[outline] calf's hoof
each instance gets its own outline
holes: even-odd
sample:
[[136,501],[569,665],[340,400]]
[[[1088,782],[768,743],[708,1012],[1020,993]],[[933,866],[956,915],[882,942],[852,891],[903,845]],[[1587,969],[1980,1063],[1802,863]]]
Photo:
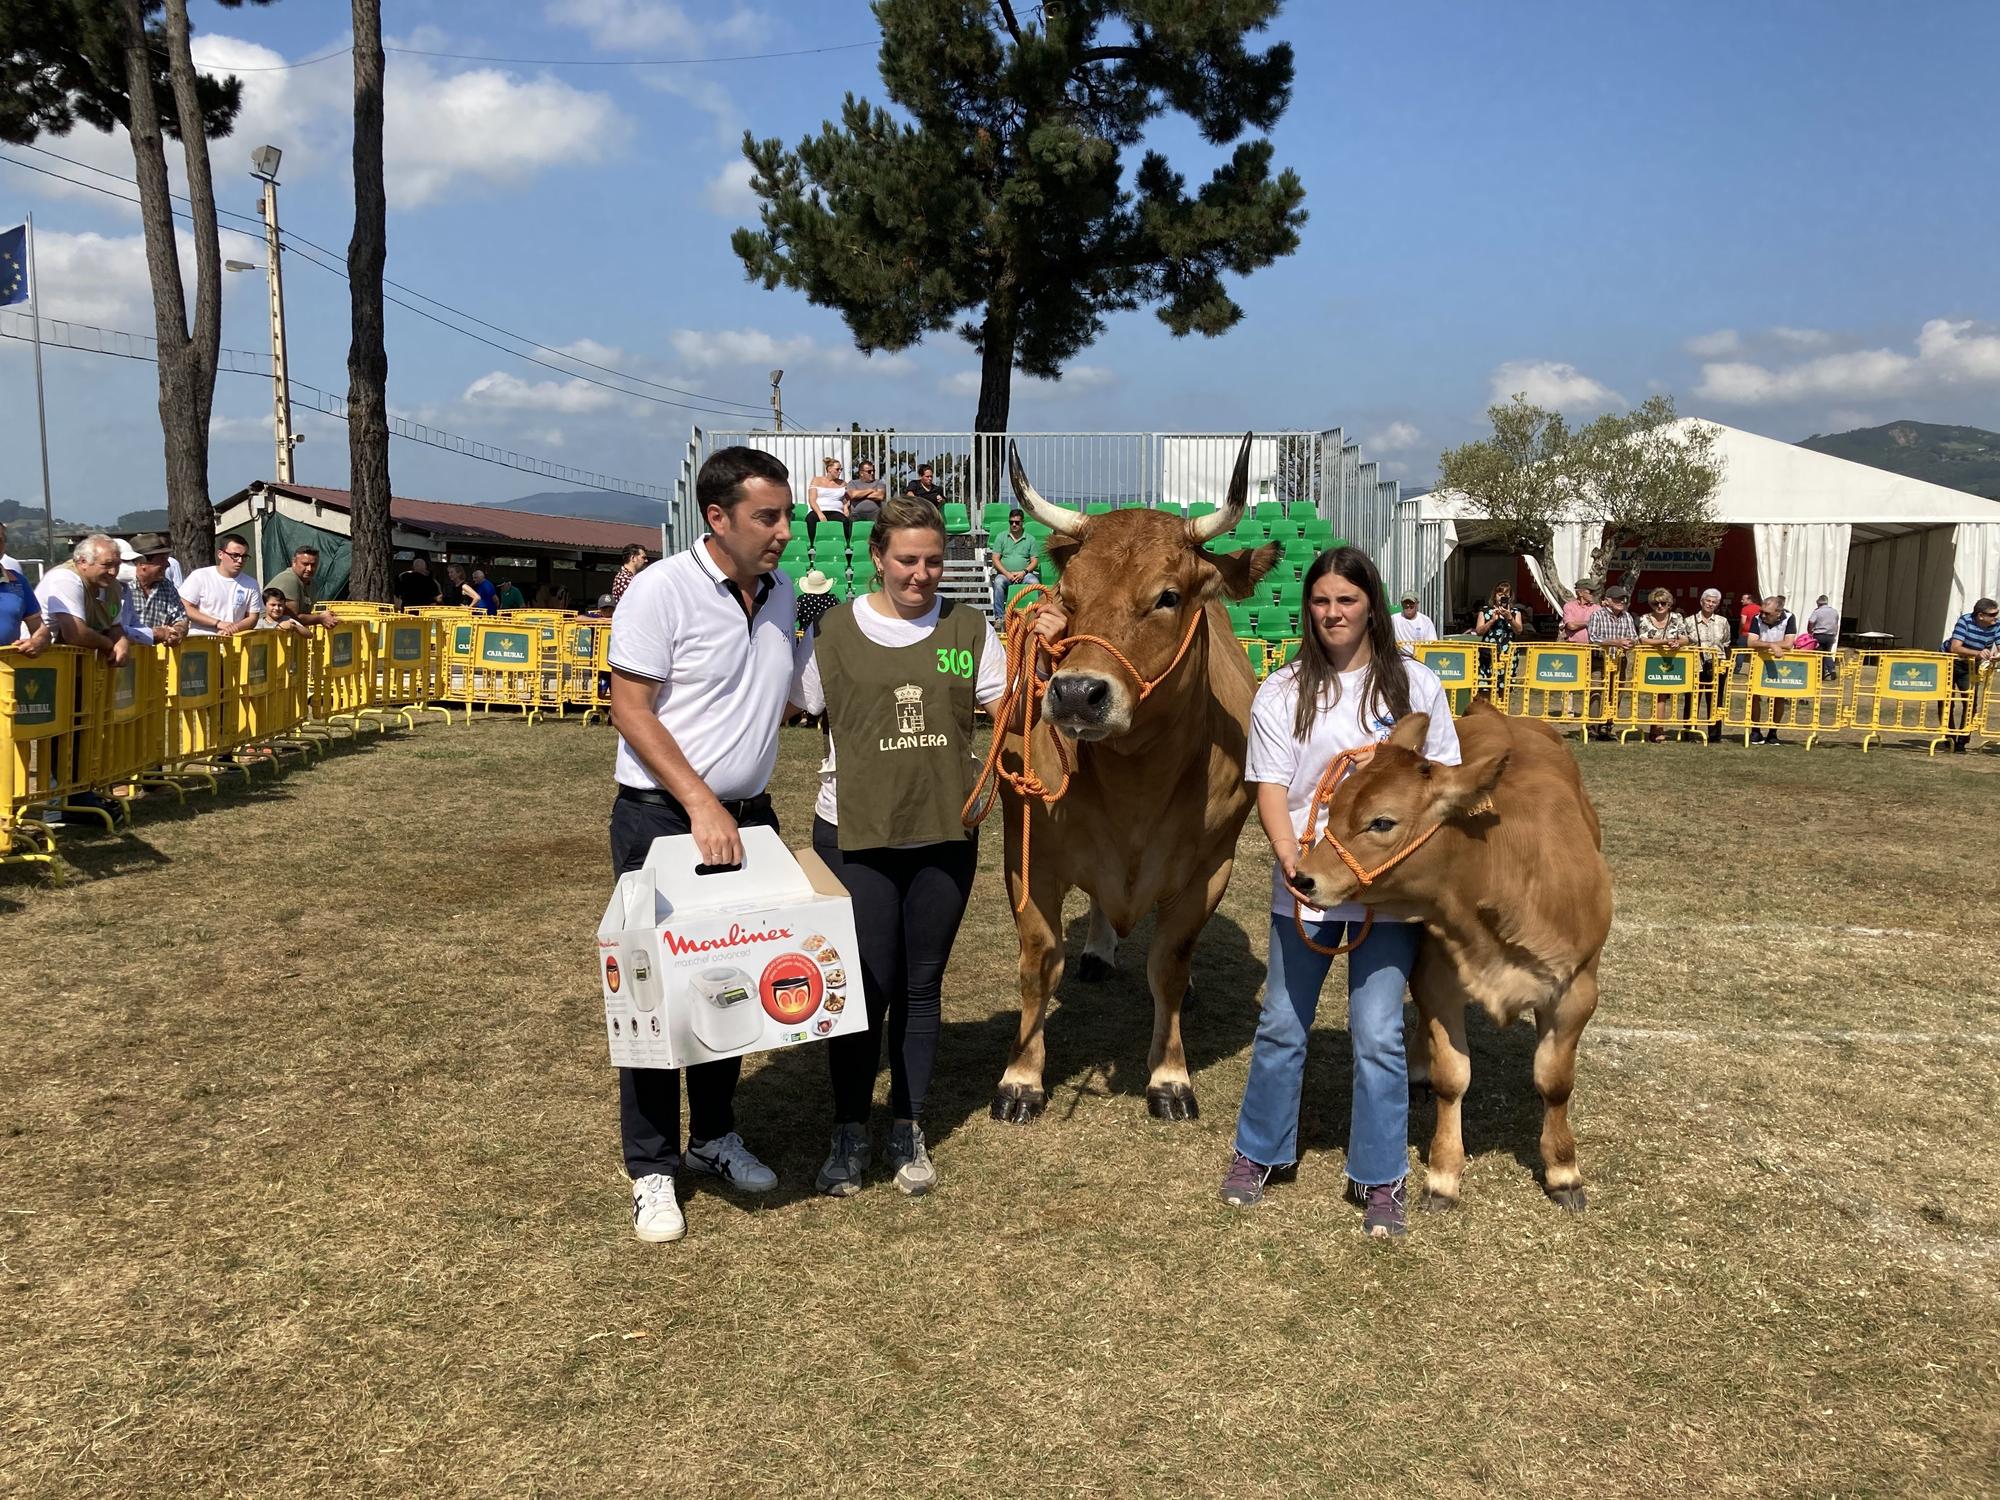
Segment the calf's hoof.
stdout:
[[998,1121],[1017,1124],[1028,1124],[1038,1118],[1046,1108],[1046,1095],[1043,1089],[1017,1084],[1002,1084],[990,1106],[991,1117]]
[[1149,1087],[1146,1092],[1148,1112],[1156,1119],[1176,1121],[1191,1121],[1199,1118],[1199,1108],[1195,1094],[1190,1085],[1178,1083]]
[[1106,980],[1115,972],[1113,964],[1108,960],[1093,953],[1084,952],[1077,963],[1077,976],[1082,982],[1097,983]]
[[1429,1213],[1442,1213],[1454,1211],[1460,1206],[1460,1199],[1455,1195],[1448,1195],[1426,1189],[1418,1203],[1422,1210]]
[[1551,1201],[1566,1211],[1573,1213],[1581,1213],[1587,1209],[1587,1196],[1582,1186],[1576,1185],[1567,1187],[1547,1189],[1547,1194]]

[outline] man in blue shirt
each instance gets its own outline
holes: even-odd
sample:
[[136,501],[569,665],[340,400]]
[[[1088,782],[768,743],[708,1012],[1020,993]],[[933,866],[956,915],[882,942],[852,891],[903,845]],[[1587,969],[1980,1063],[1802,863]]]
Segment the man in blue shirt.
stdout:
[[478,597],[472,603],[473,609],[492,615],[498,613],[498,593],[483,569],[476,567],[472,570],[469,586]]
[[[1989,597],[1977,600],[1970,611],[1959,618],[1942,649],[1953,658],[1953,685],[1956,692],[1951,709],[1951,726],[1955,731],[1962,728],[1971,705],[1974,673],[1980,665],[2000,661],[2000,603]],[[1954,752],[1965,753],[1970,735],[1955,735],[1951,742]]]

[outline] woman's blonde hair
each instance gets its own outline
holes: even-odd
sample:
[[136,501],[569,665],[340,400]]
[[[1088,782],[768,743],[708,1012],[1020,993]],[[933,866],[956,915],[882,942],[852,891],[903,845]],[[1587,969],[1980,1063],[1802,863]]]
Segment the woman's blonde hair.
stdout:
[[882,504],[869,536],[869,552],[879,562],[885,554],[890,534],[902,530],[929,530],[938,532],[941,544],[945,534],[945,524],[939,508],[929,501],[916,497],[905,495],[891,498]]
[[1657,587],[1648,594],[1648,604],[1655,604],[1663,602],[1671,605],[1673,601],[1673,596],[1670,590],[1664,587]]
[[841,466],[842,461],[838,456],[832,455],[827,455],[823,460],[822,467],[837,467]]

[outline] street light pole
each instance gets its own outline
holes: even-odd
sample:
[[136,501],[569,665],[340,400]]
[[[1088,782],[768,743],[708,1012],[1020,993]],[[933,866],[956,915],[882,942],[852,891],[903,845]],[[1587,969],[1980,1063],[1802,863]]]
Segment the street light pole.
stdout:
[[771,402],[774,413],[774,432],[783,432],[783,424],[782,403],[780,385],[784,373],[782,369],[774,369],[770,372],[771,394]]
[[266,145],[252,151],[253,176],[264,183],[259,205],[266,228],[267,254],[266,263],[273,366],[274,433],[277,483],[289,486],[294,482],[293,453],[297,441],[292,431],[282,277],[281,246],[276,195],[278,166],[281,156],[280,149]]

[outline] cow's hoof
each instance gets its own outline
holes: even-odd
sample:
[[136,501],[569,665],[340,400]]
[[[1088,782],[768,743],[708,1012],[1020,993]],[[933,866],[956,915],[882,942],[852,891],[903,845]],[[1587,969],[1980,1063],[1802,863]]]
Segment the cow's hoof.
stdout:
[[1077,978],[1083,982],[1090,983],[1101,982],[1111,977],[1115,971],[1113,964],[1108,960],[1091,952],[1084,952],[1077,963]]
[[1046,1095],[1042,1089],[1010,1084],[1002,1084],[990,1106],[991,1117],[998,1121],[1017,1124],[1030,1124],[1043,1113],[1046,1105]]
[[1587,1209],[1587,1197],[1584,1189],[1579,1185],[1547,1190],[1548,1198],[1558,1206],[1571,1213],[1581,1213]]
[[1198,1100],[1191,1086],[1184,1084],[1149,1087],[1146,1092],[1147,1109],[1154,1118],[1175,1121],[1191,1121],[1199,1118]]
[[1422,1210],[1429,1213],[1442,1213],[1456,1210],[1461,1205],[1458,1197],[1426,1190],[1419,1201],[1419,1205]]

